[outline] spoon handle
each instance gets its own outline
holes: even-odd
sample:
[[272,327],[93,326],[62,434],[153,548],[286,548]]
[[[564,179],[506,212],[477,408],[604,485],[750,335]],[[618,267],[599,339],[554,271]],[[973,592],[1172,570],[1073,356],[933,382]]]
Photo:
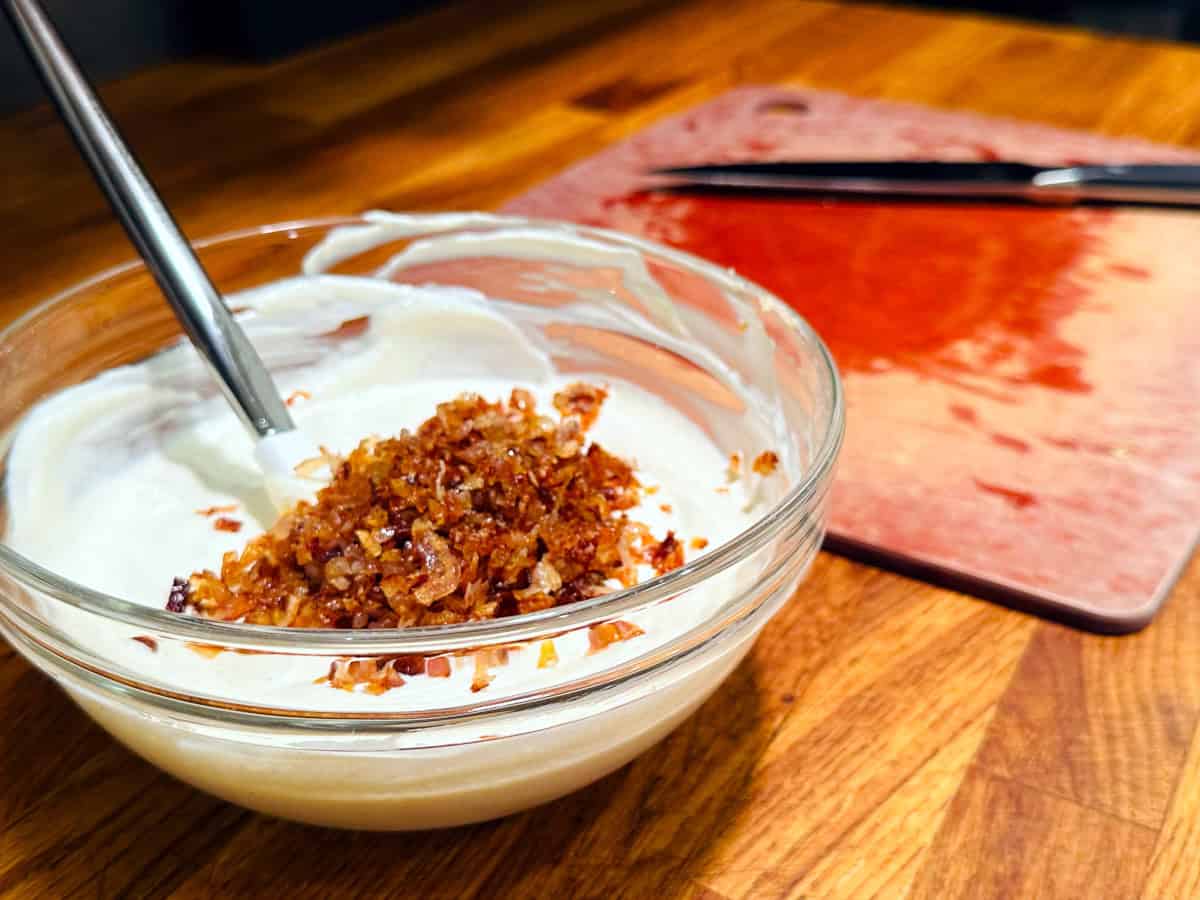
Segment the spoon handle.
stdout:
[[249,430],[258,438],[295,429],[292,419],[262,361],[222,299],[172,217],[124,141],[37,0],[0,0],[61,116],[131,240],[146,263],[187,334],[212,369],[227,398]]

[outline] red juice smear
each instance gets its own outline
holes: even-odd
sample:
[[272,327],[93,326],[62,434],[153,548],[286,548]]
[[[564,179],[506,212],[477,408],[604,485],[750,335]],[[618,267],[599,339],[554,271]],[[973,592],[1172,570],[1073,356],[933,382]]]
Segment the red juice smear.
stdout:
[[1145,267],[1128,263],[1112,263],[1107,267],[1113,273],[1137,280],[1148,280],[1151,276],[1151,272]]
[[642,193],[611,201],[609,211],[622,225],[734,269],[775,293],[803,314],[831,348],[844,374],[867,374],[896,367],[953,382],[969,378],[994,378],[1006,385],[1032,385],[1070,393],[1090,390],[1081,372],[1086,352],[1059,337],[1057,324],[1078,309],[1090,292],[1075,268],[1097,246],[1111,212],[1103,210],[1076,210],[997,205],[893,204],[707,195],[688,196]]
[[1031,449],[1031,445],[1024,440],[1003,434],[996,433],[991,435],[991,439],[994,444],[1022,453],[1028,453]]
[[976,425],[979,421],[976,411],[970,407],[959,404],[951,404],[949,408],[950,413],[958,420],[967,424]]
[[1014,507],[1020,509],[1024,509],[1037,503],[1036,497],[1031,492],[1008,488],[975,479],[975,483],[980,490],[998,496]]

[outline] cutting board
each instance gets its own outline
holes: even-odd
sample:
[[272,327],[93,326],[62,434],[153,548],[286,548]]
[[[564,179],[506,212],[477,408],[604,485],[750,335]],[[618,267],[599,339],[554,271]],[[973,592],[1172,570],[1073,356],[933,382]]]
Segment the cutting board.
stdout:
[[752,87],[735,90],[611,147],[507,205],[508,212],[617,228],[688,250],[736,270],[774,292],[806,317],[831,347],[845,381],[848,426],[831,507],[828,548],[1095,630],[1123,633],[1150,622],[1194,547],[1200,522],[1200,212],[669,194],[645,192],[641,173],[656,166],[752,159],[858,158],[871,159],[1021,160],[1035,163],[1200,162],[1200,154],[1153,144],[815,91]]

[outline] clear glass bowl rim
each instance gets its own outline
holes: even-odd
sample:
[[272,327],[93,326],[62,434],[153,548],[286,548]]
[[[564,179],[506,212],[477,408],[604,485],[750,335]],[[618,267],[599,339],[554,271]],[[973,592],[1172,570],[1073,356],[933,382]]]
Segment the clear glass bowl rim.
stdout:
[[[679,569],[631,587],[575,604],[503,619],[453,625],[389,630],[299,629],[212,621],[155,609],[88,588],[36,564],[0,541],[0,568],[20,584],[75,608],[179,640],[278,653],[349,656],[422,654],[526,641],[606,621],[688,590],[741,561],[777,536],[789,523],[804,515],[830,475],[844,436],[843,390],[833,358],[823,341],[800,315],[764,288],[728,270],[688,253],[616,231],[562,222],[482,213],[415,213],[404,217],[430,234],[497,227],[540,228],[616,243],[670,262],[703,277],[724,290],[752,293],[758,302],[816,347],[818,370],[830,391],[829,419],[820,424],[822,439],[805,474],[779,501],[732,540]],[[302,219],[240,229],[193,241],[197,249],[281,233],[370,224],[370,219],[357,215]],[[136,258],[103,271],[34,306],[0,331],[0,348],[37,315],[113,278],[144,267]]]

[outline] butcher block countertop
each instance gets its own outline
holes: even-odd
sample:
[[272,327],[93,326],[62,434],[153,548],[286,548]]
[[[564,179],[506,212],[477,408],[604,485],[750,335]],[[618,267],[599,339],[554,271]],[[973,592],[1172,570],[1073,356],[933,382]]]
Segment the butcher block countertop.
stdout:
[[[0,644],[0,895],[7,897],[616,897],[1147,898],[1200,896],[1200,568],[1190,566],[1154,625],[1128,638],[1088,635],[823,553],[795,599],[770,623],[748,661],[687,724],[636,762],[575,795],[505,821],[435,833],[382,835],[343,833],[283,823],[222,803],[163,775],[117,745],[13,652]],[[1200,147],[1200,50],[966,16],[790,0],[502,4],[479,0],[265,67],[203,62],[169,65],[108,86],[104,94],[189,234],[197,237],[261,223],[381,207],[404,210],[492,208],[650,122],[743,83],[793,84]],[[52,115],[43,108],[0,121],[0,320],[131,253]]]

